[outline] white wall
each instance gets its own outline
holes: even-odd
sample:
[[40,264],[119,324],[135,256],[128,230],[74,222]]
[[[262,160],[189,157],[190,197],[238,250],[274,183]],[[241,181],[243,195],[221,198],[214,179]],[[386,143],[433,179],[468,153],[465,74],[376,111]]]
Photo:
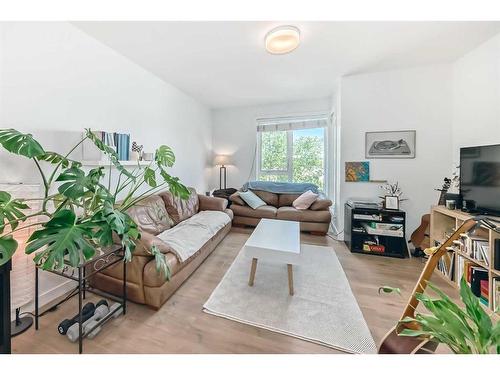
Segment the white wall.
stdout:
[[[177,160],[172,172],[180,177],[183,182],[203,192],[207,187],[210,171],[207,164],[211,149],[211,113],[209,108],[97,41],[69,23],[63,22],[28,22],[24,23],[0,23],[0,127],[11,127],[37,132],[60,130],[80,132],[86,127],[101,130],[131,133],[131,137],[150,151],[162,143],[173,147]],[[1,181],[18,182],[20,177],[4,171],[0,177]],[[47,143],[64,143],[64,136]]]
[[365,154],[365,132],[370,131],[401,130],[416,130],[416,159],[370,159],[371,180],[399,181],[407,201],[402,203],[402,207],[408,214],[407,237],[419,225],[421,216],[429,212],[430,206],[437,203],[438,194],[434,189],[441,186],[444,177],[449,175],[452,163],[451,152],[451,65],[437,65],[426,67],[377,73],[348,76],[342,78],[340,90],[339,119],[341,136],[340,197],[339,218],[340,228],[343,228],[343,205],[348,198],[376,198],[381,194],[380,183],[346,183],[344,175],[346,161],[363,161]]
[[465,146],[500,144],[500,34],[484,43],[455,62],[453,66],[453,154],[454,160],[458,165],[459,157],[459,148]]
[[[64,22],[27,22],[23,23],[0,23],[0,128],[12,127],[21,130],[31,131],[44,139],[43,145],[50,149],[57,147],[68,148],[85,126],[101,130],[131,133],[132,139],[145,146],[145,150],[151,151],[160,144],[171,145],[178,159],[171,173],[179,176],[184,183],[201,191],[206,191],[211,170],[208,166],[211,149],[211,110],[195,100],[86,34],[71,24]],[[0,182],[37,182],[35,172],[30,164],[12,160],[20,160],[0,150]],[[58,292],[59,280],[45,279],[42,283],[42,293]]]
[[[255,179],[255,166],[252,171],[256,145],[256,119],[261,118],[320,113],[329,113],[332,108],[330,97],[321,99],[261,106],[238,107],[214,110],[212,119],[213,123],[213,150],[215,154],[226,154],[232,156],[234,165],[227,168],[227,187],[239,188],[250,179]],[[219,176],[218,167],[213,167],[212,188],[219,188]]]

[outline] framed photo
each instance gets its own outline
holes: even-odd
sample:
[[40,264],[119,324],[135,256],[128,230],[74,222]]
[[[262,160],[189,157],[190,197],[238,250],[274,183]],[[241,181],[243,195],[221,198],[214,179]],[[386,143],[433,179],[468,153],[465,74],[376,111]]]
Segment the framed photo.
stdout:
[[385,209],[394,210],[399,210],[399,198],[396,196],[385,196],[384,199],[384,207]]
[[397,159],[406,158],[415,158],[416,136],[416,130],[407,130],[405,131],[391,131],[369,132],[365,132],[365,156],[367,159],[382,158],[393,158]]

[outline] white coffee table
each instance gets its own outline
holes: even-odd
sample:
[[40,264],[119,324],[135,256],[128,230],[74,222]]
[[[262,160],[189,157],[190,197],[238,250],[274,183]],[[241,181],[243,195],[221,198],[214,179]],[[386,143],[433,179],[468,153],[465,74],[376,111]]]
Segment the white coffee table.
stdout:
[[288,272],[289,294],[294,295],[293,280],[293,270],[292,266],[300,263],[300,229],[299,222],[268,219],[262,219],[244,245],[244,250],[247,257],[252,258],[252,263],[248,285],[253,287],[258,260],[283,264],[287,264]]

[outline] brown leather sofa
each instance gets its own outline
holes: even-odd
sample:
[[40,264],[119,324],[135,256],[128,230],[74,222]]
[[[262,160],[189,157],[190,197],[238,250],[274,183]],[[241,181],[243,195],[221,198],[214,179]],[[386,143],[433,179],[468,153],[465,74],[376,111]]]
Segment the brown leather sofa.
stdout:
[[[132,260],[127,266],[127,287],[128,299],[137,303],[146,304],[158,310],[167,300],[215,248],[231,229],[232,211],[226,208],[228,203],[226,199],[198,195],[194,189],[190,189],[191,193],[189,199],[184,201],[174,196],[169,192],[164,192],[148,198],[129,210],[129,214],[137,223],[141,232],[141,237],[134,252]],[[197,238],[210,237],[207,241],[200,245],[199,249],[182,262],[178,251],[173,247],[160,238],[166,235],[183,236],[188,240],[194,229],[204,232],[206,226],[195,223],[204,217],[201,213],[205,211],[217,211],[226,213],[210,220],[220,221],[218,231]],[[120,296],[122,292],[123,270],[123,265],[121,262],[95,275],[92,281],[92,285],[97,288]],[[170,281],[166,281],[163,274],[159,274],[156,270],[154,258],[148,250],[155,244],[166,257],[172,275]]]
[[239,195],[239,191],[229,196],[232,203],[231,208],[234,214],[233,225],[244,226],[256,226],[262,218],[296,221],[300,222],[301,231],[311,232],[315,234],[327,234],[331,219],[331,214],[329,208],[332,204],[332,200],[319,198],[306,210],[301,210],[295,209],[292,205],[293,201],[302,194],[279,194],[257,190],[251,190],[257,195],[267,204],[254,210],[244,202]]

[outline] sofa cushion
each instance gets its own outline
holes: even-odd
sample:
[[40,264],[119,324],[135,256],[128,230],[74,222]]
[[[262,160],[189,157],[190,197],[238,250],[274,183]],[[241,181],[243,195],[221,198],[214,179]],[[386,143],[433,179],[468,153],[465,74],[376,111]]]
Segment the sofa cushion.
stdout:
[[316,200],[318,196],[318,194],[311,192],[313,191],[308,190],[302,194],[295,200],[293,201],[292,205],[294,208],[304,210],[309,208]]
[[243,206],[247,205],[246,204],[241,198],[239,194],[241,192],[237,192],[233,194],[229,197],[229,199],[232,203],[237,204]]
[[293,207],[280,207],[277,211],[277,218],[283,220],[297,221],[304,222],[310,222],[329,223],[331,219],[331,215],[329,211],[323,211],[301,210],[296,209]]
[[130,216],[138,225],[140,230],[155,235],[168,229],[173,225],[173,221],[169,216],[162,198],[156,194],[143,200],[134,206],[130,208],[127,212]]
[[226,213],[219,211],[202,211],[183,221],[174,227],[158,235],[158,238],[168,245],[177,256],[181,262],[185,262],[192,256],[208,241],[227,225],[231,223],[231,219]]
[[195,189],[189,187],[190,195],[186,201],[177,196],[175,196],[170,192],[166,191],[166,192],[159,193],[163,200],[167,211],[174,224],[177,224],[187,219],[195,214],[199,211],[199,199]]
[[279,201],[277,207],[292,206],[293,201],[297,199],[301,194],[280,194],[279,197]]
[[266,201],[265,203],[261,198],[251,191],[250,190],[245,192],[241,192],[240,195],[241,199],[253,209],[266,205]]
[[260,190],[250,190],[248,191],[252,191],[268,205],[276,207],[278,206],[278,202],[279,198],[278,199],[278,194]]
[[276,218],[277,208],[269,205],[262,206],[256,209],[252,209],[251,207],[247,206],[232,205],[231,208],[235,216],[251,217],[260,218]]
[[331,205],[332,205],[332,201],[328,199],[318,199],[308,208],[311,210],[319,211],[322,210],[328,210]]

